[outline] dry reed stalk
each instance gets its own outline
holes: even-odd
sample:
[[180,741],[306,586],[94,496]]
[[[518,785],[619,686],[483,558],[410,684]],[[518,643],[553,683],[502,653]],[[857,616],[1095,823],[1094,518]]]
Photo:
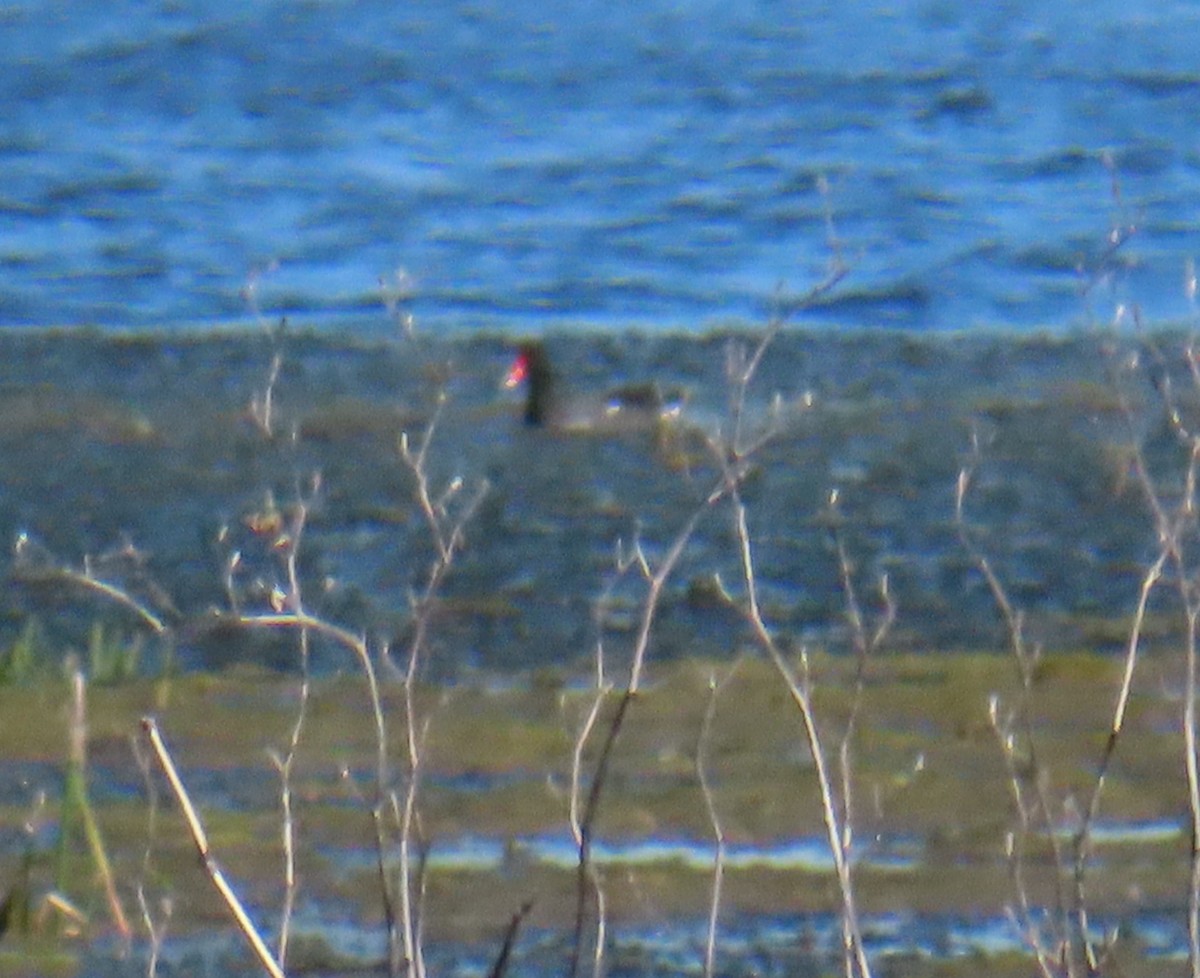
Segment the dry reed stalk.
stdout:
[[707,931],[706,935],[703,972],[704,978],[713,978],[714,973],[718,926],[727,846],[725,834],[718,813],[714,791],[708,773],[711,738],[717,703],[720,693],[732,679],[740,663],[738,659],[719,681],[714,674],[709,681],[709,693],[702,723],[697,739],[695,769],[713,836],[715,849]]
[[123,941],[128,945],[132,938],[132,929],[127,919],[93,807],[87,793],[86,783],[87,753],[86,682],[82,671],[77,668],[72,672],[72,706],[70,715],[69,736],[70,746],[68,760],[71,771],[67,783],[74,786],[70,791],[81,814],[89,851],[101,881],[110,913]]
[[160,769],[164,775],[182,813],[205,873],[221,898],[263,969],[273,978],[285,978],[285,973],[259,933],[224,874],[210,846],[203,825],[153,717],[143,717],[141,726]]

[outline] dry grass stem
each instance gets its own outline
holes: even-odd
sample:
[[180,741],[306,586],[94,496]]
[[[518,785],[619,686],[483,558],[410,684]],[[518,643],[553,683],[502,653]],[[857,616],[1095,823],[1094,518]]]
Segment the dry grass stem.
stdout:
[[[719,483],[695,509],[676,535],[657,567],[653,567],[642,552],[635,563],[645,579],[646,593],[642,600],[629,673],[612,718],[606,730],[580,815],[573,826],[578,850],[576,921],[569,974],[577,976],[582,946],[582,935],[589,889],[588,880],[592,878],[591,861],[591,845],[595,824],[614,751],[630,707],[638,695],[657,613],[666,582],[678,564],[702,517],[722,498],[724,487]],[[602,933],[597,935],[595,967],[598,973],[602,963],[603,943]],[[576,756],[581,757],[586,741],[581,738],[576,747]],[[595,885],[589,890],[599,899],[602,890]],[[596,710],[604,694],[598,693]],[[588,723],[584,728],[589,732],[595,727]],[[582,779],[576,777],[573,782],[580,786]]]
[[161,771],[164,775],[182,813],[205,872],[264,970],[274,978],[284,978],[285,972],[263,940],[226,878],[210,848],[206,833],[153,717],[143,717],[142,728]]
[[[747,509],[740,490],[752,457],[775,433],[776,419],[770,419],[758,428],[749,427],[745,410],[749,388],[768,347],[781,330],[785,319],[776,315],[750,354],[734,347],[727,358],[731,423],[725,434],[710,439],[710,451],[720,468],[723,483],[712,495],[729,499],[733,514],[734,529],[744,593],[737,607],[750,626],[754,639],[774,665],[800,715],[819,788],[822,817],[835,869],[841,905],[842,945],[846,978],[869,978],[871,973],[858,917],[849,849],[850,830],[845,820],[849,799],[839,801],[812,702],[812,692],[805,665],[801,677],[795,675],[762,615]],[[808,292],[804,301],[810,304],[834,286],[848,271],[840,261],[836,261],[827,278]]]
[[774,665],[800,715],[807,745],[814,765],[827,841],[833,858],[841,903],[842,944],[847,978],[869,978],[871,971],[862,936],[856,903],[851,862],[846,844],[848,829],[843,824],[835,794],[834,784],[812,701],[812,692],[804,657],[801,676],[796,676],[761,614],[751,538],[747,520],[747,511],[736,481],[732,481],[729,491],[734,511],[735,531],[740,551],[745,595],[741,610],[751,628],[756,641]]
[[[1070,865],[1054,813],[1057,807],[1049,793],[1049,778],[1041,760],[1032,720],[1032,702],[1036,670],[1042,651],[1026,641],[1024,616],[1016,609],[996,571],[977,543],[968,525],[965,508],[980,453],[978,439],[972,431],[972,457],[957,475],[955,503],[955,520],[961,544],[984,579],[1003,620],[1013,661],[1017,670],[1020,695],[1018,707],[1004,713],[998,695],[989,701],[989,716],[1001,750],[1018,819],[1018,833],[1009,834],[1006,851],[1018,906],[1009,910],[1045,978],[1052,978],[1065,968],[1068,975],[1076,975],[1092,952],[1087,949],[1086,919],[1079,901],[1079,886],[1069,897],[1065,878]],[[1051,849],[1054,869],[1054,912],[1046,919],[1036,911],[1026,887],[1024,865],[1030,838],[1036,835],[1045,840]]]
[[156,918],[146,891],[147,881],[152,877],[152,859],[157,837],[158,813],[158,792],[152,770],[152,763],[142,738],[132,736],[131,743],[135,761],[141,775],[147,798],[146,846],[142,855],[141,877],[136,886],[136,893],[143,924],[149,939],[147,966],[147,978],[155,978],[159,960],[173,910],[173,901],[168,897],[163,897],[159,903],[160,916]]
[[74,771],[75,801],[82,817],[85,835],[92,860],[102,884],[110,913],[123,941],[127,944],[132,938],[132,931],[117,889],[114,875],[86,787],[87,775],[86,683],[82,670],[76,668],[72,674],[72,704],[69,729],[69,763]]
[[[298,891],[296,834],[292,785],[292,776],[307,715],[311,689],[310,668],[310,629],[301,626],[298,635],[300,658],[299,699],[288,742],[283,754],[272,752],[271,756],[280,780],[281,836],[284,858],[284,893],[279,925],[277,959],[286,966],[291,927]],[[298,567],[300,549],[310,511],[320,490],[320,477],[315,475],[311,481],[308,495],[300,499],[292,509],[289,525],[275,550],[282,561],[286,590],[280,603],[295,613],[303,614],[302,587]]]
[[713,872],[703,970],[704,978],[710,978],[714,975],[716,946],[726,853],[726,840],[717,809],[714,791],[708,774],[712,729],[718,698],[737,670],[738,662],[733,665],[719,681],[713,675],[709,681],[709,691],[703,720],[697,740],[695,768],[713,835],[715,847]]

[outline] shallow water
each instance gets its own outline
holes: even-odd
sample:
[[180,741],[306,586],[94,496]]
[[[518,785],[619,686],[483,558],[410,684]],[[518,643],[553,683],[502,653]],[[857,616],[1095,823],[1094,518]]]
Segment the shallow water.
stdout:
[[[442,389],[446,397],[427,458],[433,489],[461,477],[457,506],[487,485],[444,588],[434,630],[434,668],[442,675],[488,674],[586,658],[593,652],[596,600],[611,586],[605,623],[618,657],[642,588],[634,574],[615,582],[618,547],[638,539],[652,560],[662,554],[716,478],[704,437],[723,423],[728,337],[560,336],[550,342],[561,372],[577,390],[601,391],[620,382],[650,378],[688,394],[681,419],[659,430],[616,434],[533,430],[519,424],[519,397],[498,387],[511,351],[503,339],[380,341],[316,335],[113,339],[96,335],[35,333],[4,336],[0,370],[5,476],[0,482],[0,535],[23,544],[9,566],[24,586],[7,591],[10,636],[33,614],[57,644],[86,645],[86,629],[98,613],[118,630],[134,631],[131,620],[63,584],[52,572],[89,561],[100,577],[129,587],[174,626],[184,664],[209,669],[243,655],[285,666],[294,661],[290,643],[232,638],[211,615],[212,610],[265,610],[284,573],[269,534],[252,529],[319,485],[299,551],[305,604],[334,621],[403,643],[410,620],[408,594],[421,585],[433,551],[396,444],[403,430],[417,443]],[[859,598],[870,608],[883,573],[899,608],[893,643],[927,651],[994,645],[1002,635],[989,593],[961,545],[954,522],[954,485],[976,438],[979,458],[967,517],[1016,598],[1052,644],[1097,643],[1087,623],[1119,622],[1131,609],[1154,535],[1123,450],[1133,437],[1119,409],[1118,391],[1133,399],[1138,433],[1168,480],[1183,472],[1146,370],[1114,382],[1121,358],[1099,334],[1060,339],[783,333],[768,353],[748,403],[751,418],[779,429],[758,455],[745,489],[758,573],[771,622],[787,640],[844,648],[844,611],[834,527],[852,561]],[[655,656],[730,656],[741,641],[741,621],[720,596],[739,579],[729,511],[718,506],[702,520],[667,588],[655,633]],[[283,364],[273,390],[276,437],[268,439],[248,419],[248,404],[265,390],[274,352]],[[827,510],[832,490],[838,491],[838,517]],[[324,669],[342,661],[318,649]]]

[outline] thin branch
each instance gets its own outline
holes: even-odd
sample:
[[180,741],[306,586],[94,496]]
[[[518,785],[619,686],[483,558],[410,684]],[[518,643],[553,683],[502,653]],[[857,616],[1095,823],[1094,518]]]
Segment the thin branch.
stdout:
[[[577,833],[579,895],[570,971],[572,978],[577,974],[582,940],[582,926],[585,913],[584,896],[586,892],[585,881],[589,871],[592,836],[612,757],[629,709],[638,694],[651,640],[652,631],[665,585],[681,558],[701,519],[722,497],[726,490],[723,482],[718,482],[712,491],[702,500],[676,535],[671,545],[655,569],[643,561],[638,564],[646,570],[651,570],[647,580],[647,590],[641,606],[641,614],[635,640],[629,676],[605,735],[591,779]],[[582,742],[576,749],[582,750]]]
[[160,733],[156,720],[148,716],[142,719],[141,725],[160,768],[164,774],[183,815],[205,872],[265,971],[273,978],[285,978],[285,973],[253,924],[236,894],[227,881],[210,847],[205,830]]
[[506,975],[512,951],[521,926],[533,906],[532,901],[526,901],[512,917],[504,937],[500,951],[489,973],[489,978],[502,978]]
[[737,660],[718,683],[715,676],[710,677],[707,704],[697,742],[695,768],[713,834],[715,847],[712,887],[710,898],[708,926],[705,944],[704,978],[713,978],[714,973],[718,923],[721,901],[727,845],[724,832],[718,815],[713,788],[708,774],[712,727],[719,695],[732,679],[741,661]]
[[[306,719],[311,688],[310,665],[310,630],[304,626],[299,629],[300,675],[299,702],[285,753],[281,756],[271,754],[280,778],[281,830],[284,855],[284,900],[281,912],[278,941],[278,960],[286,965],[291,926],[298,891],[296,830],[293,806],[292,776]],[[320,477],[313,477],[308,497],[299,500],[293,509],[290,525],[275,549],[282,557],[287,590],[283,604],[295,613],[303,613],[304,608],[298,564],[301,544],[311,508],[320,488]]]
[[14,549],[16,568],[22,579],[40,583],[46,581],[57,580],[96,594],[131,612],[156,636],[162,636],[169,632],[169,627],[161,616],[121,586],[102,579],[92,572],[87,560],[82,570],[47,561],[45,552],[40,552],[36,561],[33,556],[35,549],[39,550],[26,533],[22,532],[18,535]]

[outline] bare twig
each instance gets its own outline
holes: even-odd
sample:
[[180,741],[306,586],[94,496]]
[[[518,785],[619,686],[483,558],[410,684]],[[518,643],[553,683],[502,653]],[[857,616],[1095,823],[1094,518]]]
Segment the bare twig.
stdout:
[[[578,973],[588,892],[599,898],[601,893],[591,868],[591,843],[596,819],[616,743],[620,736],[629,709],[638,695],[650,647],[652,633],[666,583],[678,565],[702,518],[724,499],[734,497],[747,469],[747,458],[775,433],[772,426],[749,433],[745,415],[746,391],[766,351],[786,320],[782,314],[773,317],[760,341],[748,357],[731,349],[728,366],[734,383],[730,400],[728,428],[709,441],[720,468],[719,477],[694,508],[655,567],[638,544],[634,548],[630,564],[639,567],[646,585],[633,647],[632,660],[627,680],[605,732],[581,812],[577,806],[581,791],[581,757],[605,694],[601,683],[588,720],[576,742],[573,775],[572,827],[578,849],[576,917],[569,974],[573,977]],[[809,304],[833,288],[848,271],[838,259],[825,279],[792,305],[792,309]],[[597,941],[595,968],[599,970],[603,941]]]
[[[292,920],[298,891],[296,836],[292,784],[292,777],[306,718],[311,689],[310,666],[310,628],[299,627],[300,674],[299,700],[288,743],[282,755],[272,752],[271,756],[280,778],[281,831],[284,857],[284,894],[278,937],[278,960],[286,966]],[[298,565],[301,543],[310,511],[320,489],[320,477],[313,476],[308,496],[299,498],[292,510],[289,524],[271,549],[282,559],[287,588],[278,603],[296,613],[302,614],[304,609]]]
[[[634,642],[632,661],[626,684],[607,728],[577,825],[576,836],[578,851],[577,878],[579,882],[575,929],[569,973],[573,978],[577,974],[582,945],[582,931],[586,910],[585,899],[591,858],[591,844],[596,820],[612,757],[629,709],[638,694],[650,645],[653,627],[665,585],[681,558],[701,519],[722,497],[726,490],[723,482],[719,482],[691,514],[656,567],[652,567],[643,554],[637,562],[646,579],[646,593],[642,601],[639,623]],[[576,746],[577,755],[581,754],[584,743],[581,739]],[[598,944],[596,951],[600,955],[602,945]],[[594,709],[599,709],[600,696]]]
[[158,792],[151,766],[151,762],[141,738],[131,735],[131,743],[136,764],[142,776],[147,798],[147,841],[142,858],[141,879],[137,882],[136,892],[143,923],[149,936],[149,951],[147,963],[147,978],[156,978],[157,965],[166,936],[167,927],[173,912],[173,901],[168,897],[163,897],[159,904],[160,918],[156,919],[146,892],[147,882],[151,876],[151,864],[157,835],[158,813]]
[[525,902],[512,917],[504,937],[500,951],[489,973],[489,978],[502,978],[506,975],[513,948],[520,928],[525,918],[532,909],[532,902]]
[[[1063,875],[1068,862],[1053,814],[1054,808],[1033,730],[1032,701],[1036,670],[1042,651],[1027,644],[1023,615],[1014,607],[997,572],[976,542],[967,524],[965,505],[980,454],[977,436],[972,432],[972,458],[959,472],[956,488],[955,519],[961,544],[984,578],[994,602],[1004,621],[1012,658],[1017,669],[1021,703],[1013,715],[1001,719],[999,700],[994,696],[988,707],[1007,768],[1021,830],[1007,845],[1010,869],[1020,907],[1019,928],[1047,978],[1055,972],[1056,962],[1067,961],[1080,954],[1083,936],[1078,929],[1079,914],[1069,909],[1073,904],[1064,889]],[[1050,923],[1058,932],[1048,940],[1043,935],[1043,928],[1036,922],[1024,884],[1023,861],[1027,839],[1040,821],[1044,837],[1052,849],[1055,871],[1055,913]],[[1026,770],[1036,804],[1027,801],[1021,771]],[[1026,754],[1023,763],[1018,763],[1016,724],[1020,724],[1020,742]],[[1068,965],[1068,973],[1074,975],[1074,965]]]
[[842,586],[856,660],[855,675],[850,713],[840,741],[838,754],[840,771],[843,836],[842,845],[849,851],[852,844],[853,814],[853,796],[851,751],[861,710],[868,661],[882,646],[895,621],[897,609],[886,574],[879,575],[878,590],[882,608],[873,629],[869,630],[858,599],[852,565],[840,528],[842,520],[838,511],[839,494],[835,489],[830,495],[830,516],[838,559]]
[[[596,975],[601,971],[603,950],[603,894],[592,866],[591,847],[595,824],[613,755],[631,705],[638,696],[651,643],[651,637],[664,590],[703,517],[723,500],[729,497],[745,519],[737,492],[746,473],[748,457],[775,433],[772,426],[750,433],[745,419],[746,390],[773,338],[777,335],[787,317],[782,313],[773,317],[765,333],[748,357],[730,351],[730,374],[737,377],[731,397],[726,431],[709,440],[720,469],[718,479],[700,500],[656,565],[651,563],[640,546],[634,546],[632,564],[640,569],[647,588],[641,602],[629,673],[603,737],[581,810],[577,803],[582,794],[581,758],[589,736],[595,729],[597,716],[605,696],[605,684],[599,683],[591,712],[576,743],[573,768],[572,827],[578,851],[576,915],[569,971],[571,978],[577,976],[583,947],[583,930],[589,892],[597,901],[597,932],[593,966]],[[812,303],[835,286],[848,271],[838,256],[826,278],[788,308],[795,308]]]
[[697,740],[695,768],[713,833],[715,848],[712,887],[710,899],[708,927],[705,944],[704,978],[712,978],[714,973],[718,923],[723,883],[726,852],[726,838],[718,815],[714,793],[708,772],[712,728],[719,696],[736,671],[740,659],[726,673],[719,682],[713,675],[709,681],[709,695],[703,720]]
[[849,854],[845,843],[847,830],[839,814],[833,780],[812,701],[812,691],[807,670],[807,654],[802,655],[802,673],[796,676],[762,616],[746,508],[735,481],[729,490],[734,512],[735,530],[740,550],[745,597],[742,611],[758,644],[766,653],[783,681],[793,703],[799,712],[820,793],[821,810],[839,889],[842,906],[841,915],[843,946],[847,978],[869,978],[871,973],[858,916]]
[[183,814],[196,849],[206,874],[233,917],[238,927],[265,971],[274,978],[284,978],[285,973],[258,932],[226,878],[210,848],[205,830],[179,775],[173,760],[160,734],[156,720],[152,717],[144,717],[141,722],[143,732]]
[[[489,489],[486,480],[455,509],[451,506],[459,499],[464,483],[461,477],[453,477],[437,497],[433,494],[428,469],[428,454],[447,398],[443,392],[414,452],[407,433],[400,434],[399,453],[413,479],[415,499],[427,525],[436,554],[427,571],[423,588],[409,598],[414,620],[403,678],[407,782],[402,805],[393,794],[392,807],[399,831],[399,907],[406,960],[415,978],[424,978],[425,968],[421,937],[423,925],[420,910],[424,888],[424,845],[420,845],[418,796],[422,766],[422,746],[428,731],[429,719],[418,720],[415,694],[436,599],[458,552],[465,543],[466,529]],[[414,846],[422,851],[414,862]],[[398,964],[393,950],[392,967]]]
[[589,892],[597,907],[596,930],[594,941],[594,973],[599,974],[603,951],[606,920],[604,912],[605,901],[600,879],[595,866],[586,856],[589,851],[589,836],[585,833],[584,813],[584,751],[596,726],[601,710],[614,686],[604,678],[602,641],[597,646],[598,673],[595,691],[587,714],[574,740],[572,756],[569,810],[569,822],[574,843],[581,856],[577,866],[576,883],[576,905],[573,949],[572,974],[577,970]]
[[[729,356],[730,411],[733,421],[726,435],[710,440],[710,449],[721,470],[723,483],[721,494],[728,498],[732,508],[744,596],[738,607],[749,625],[756,642],[774,665],[800,715],[819,788],[822,814],[839,888],[845,973],[848,977],[869,978],[871,973],[858,917],[849,849],[848,796],[839,803],[812,701],[812,691],[807,671],[807,655],[802,656],[802,674],[797,678],[763,617],[759,597],[751,534],[741,488],[751,456],[776,433],[771,421],[753,432],[747,428],[745,410],[749,388],[766,351],[783,326],[783,314],[775,316],[750,355],[736,351]],[[835,286],[849,270],[837,257],[826,279],[809,291],[800,304],[810,304]],[[881,641],[890,621],[886,616],[878,635]]]
[[262,391],[253,394],[248,409],[250,419],[263,437],[269,441],[275,438],[275,411],[274,396],[283,361],[282,354],[277,351],[273,355],[265,384]]
[[45,551],[34,543],[26,532],[19,533],[14,548],[16,568],[22,579],[39,582],[57,580],[96,594],[129,611],[147,628],[158,637],[168,633],[169,627],[160,613],[151,608],[147,603],[135,598],[131,592],[122,586],[100,578],[92,569],[90,560],[85,560],[83,569],[78,569],[53,561]]

